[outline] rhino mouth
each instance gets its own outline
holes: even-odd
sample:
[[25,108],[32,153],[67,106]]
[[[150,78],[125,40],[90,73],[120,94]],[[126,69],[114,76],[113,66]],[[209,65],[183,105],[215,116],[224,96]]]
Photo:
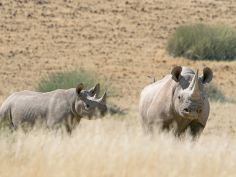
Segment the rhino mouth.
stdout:
[[90,119],[95,119],[99,117],[103,117],[101,115],[103,114],[99,113],[101,112],[96,109],[94,110],[83,110],[82,113],[84,115],[88,118],[86,119],[92,120]]
[[198,118],[198,115],[194,113],[184,112],[182,112],[182,116],[185,118],[193,120]]
[[85,109],[85,110],[80,111],[82,112],[82,114],[89,115],[91,114],[91,111]]

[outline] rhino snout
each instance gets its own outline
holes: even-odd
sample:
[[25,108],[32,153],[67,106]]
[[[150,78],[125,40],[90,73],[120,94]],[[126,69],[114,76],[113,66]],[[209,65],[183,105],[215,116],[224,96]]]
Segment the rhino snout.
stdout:
[[195,111],[200,114],[202,111],[202,110],[203,109],[199,108]]
[[186,113],[190,113],[192,111],[188,108],[184,108],[184,112]]
[[202,112],[202,108],[196,108],[194,109],[192,108],[187,107],[183,109],[183,113],[188,115],[191,114],[196,114],[194,113],[200,114]]

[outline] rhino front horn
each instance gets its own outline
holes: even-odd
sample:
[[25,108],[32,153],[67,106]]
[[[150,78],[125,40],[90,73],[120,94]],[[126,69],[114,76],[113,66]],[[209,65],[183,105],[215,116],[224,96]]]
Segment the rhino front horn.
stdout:
[[194,98],[198,98],[200,95],[199,83],[198,76],[198,70],[197,70],[192,81],[191,82],[189,86],[189,91],[190,89],[192,93],[191,94],[192,97]]
[[100,103],[106,103],[106,91],[103,96],[98,100]]

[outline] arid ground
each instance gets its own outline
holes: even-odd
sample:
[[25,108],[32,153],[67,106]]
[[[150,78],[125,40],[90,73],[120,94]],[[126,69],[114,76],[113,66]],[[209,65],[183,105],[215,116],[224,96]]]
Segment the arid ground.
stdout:
[[179,25],[197,23],[222,24],[236,29],[236,1],[232,0],[123,0],[50,0],[0,0],[0,103],[13,92],[26,89],[34,90],[41,79],[54,72],[81,69],[85,69],[98,75],[98,81],[102,80],[110,84],[115,90],[115,96],[110,97],[110,101],[128,110],[128,114],[124,116],[107,116],[102,120],[83,121],[71,136],[63,135],[40,128],[26,134],[19,131],[11,134],[5,133],[0,134],[0,176],[66,176],[119,176],[212,176],[236,176],[236,121],[235,112],[236,104],[232,102],[211,102],[211,110],[209,120],[203,133],[198,142],[192,142],[188,140],[177,140],[170,135],[162,134],[151,139],[143,135],[138,119],[138,100],[141,89],[153,80],[149,76],[159,79],[169,72],[174,65],[183,65],[202,70],[205,66],[211,67],[214,73],[213,81],[225,94],[228,98],[236,100],[236,62],[193,61],[182,58],[174,58],[168,55],[165,49],[168,37]]

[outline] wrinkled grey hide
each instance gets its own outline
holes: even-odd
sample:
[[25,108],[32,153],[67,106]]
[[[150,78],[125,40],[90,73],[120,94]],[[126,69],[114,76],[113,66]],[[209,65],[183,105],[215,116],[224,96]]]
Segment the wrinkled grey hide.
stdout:
[[146,132],[151,133],[158,128],[165,129],[169,130],[173,124],[175,128],[174,129],[176,134],[179,135],[184,132],[189,127],[193,136],[198,134],[202,131],[206,124],[209,114],[210,109],[208,99],[206,94],[203,89],[204,85],[212,80],[213,74],[210,68],[206,67],[203,71],[203,76],[198,77],[198,72],[199,71],[195,72],[191,69],[186,67],[177,66],[172,69],[171,74],[169,74],[162,79],[151,84],[147,86],[143,89],[141,93],[139,106],[139,110],[141,117],[141,123],[143,127]]
[[61,124],[65,125],[68,132],[71,132],[75,125],[79,123],[80,119],[83,117],[91,118],[94,116],[104,115],[107,110],[106,101],[106,92],[101,98],[97,98],[100,88],[99,84],[89,90],[83,90],[83,84],[79,84],[77,88],[73,88],[66,90],[60,89],[53,91],[44,93],[31,91],[23,91],[14,93],[7,98],[3,103],[0,109],[0,120],[9,119],[12,126],[16,128],[21,124],[25,122],[27,123],[34,124],[36,120],[40,120],[46,122],[46,125],[51,128]]

